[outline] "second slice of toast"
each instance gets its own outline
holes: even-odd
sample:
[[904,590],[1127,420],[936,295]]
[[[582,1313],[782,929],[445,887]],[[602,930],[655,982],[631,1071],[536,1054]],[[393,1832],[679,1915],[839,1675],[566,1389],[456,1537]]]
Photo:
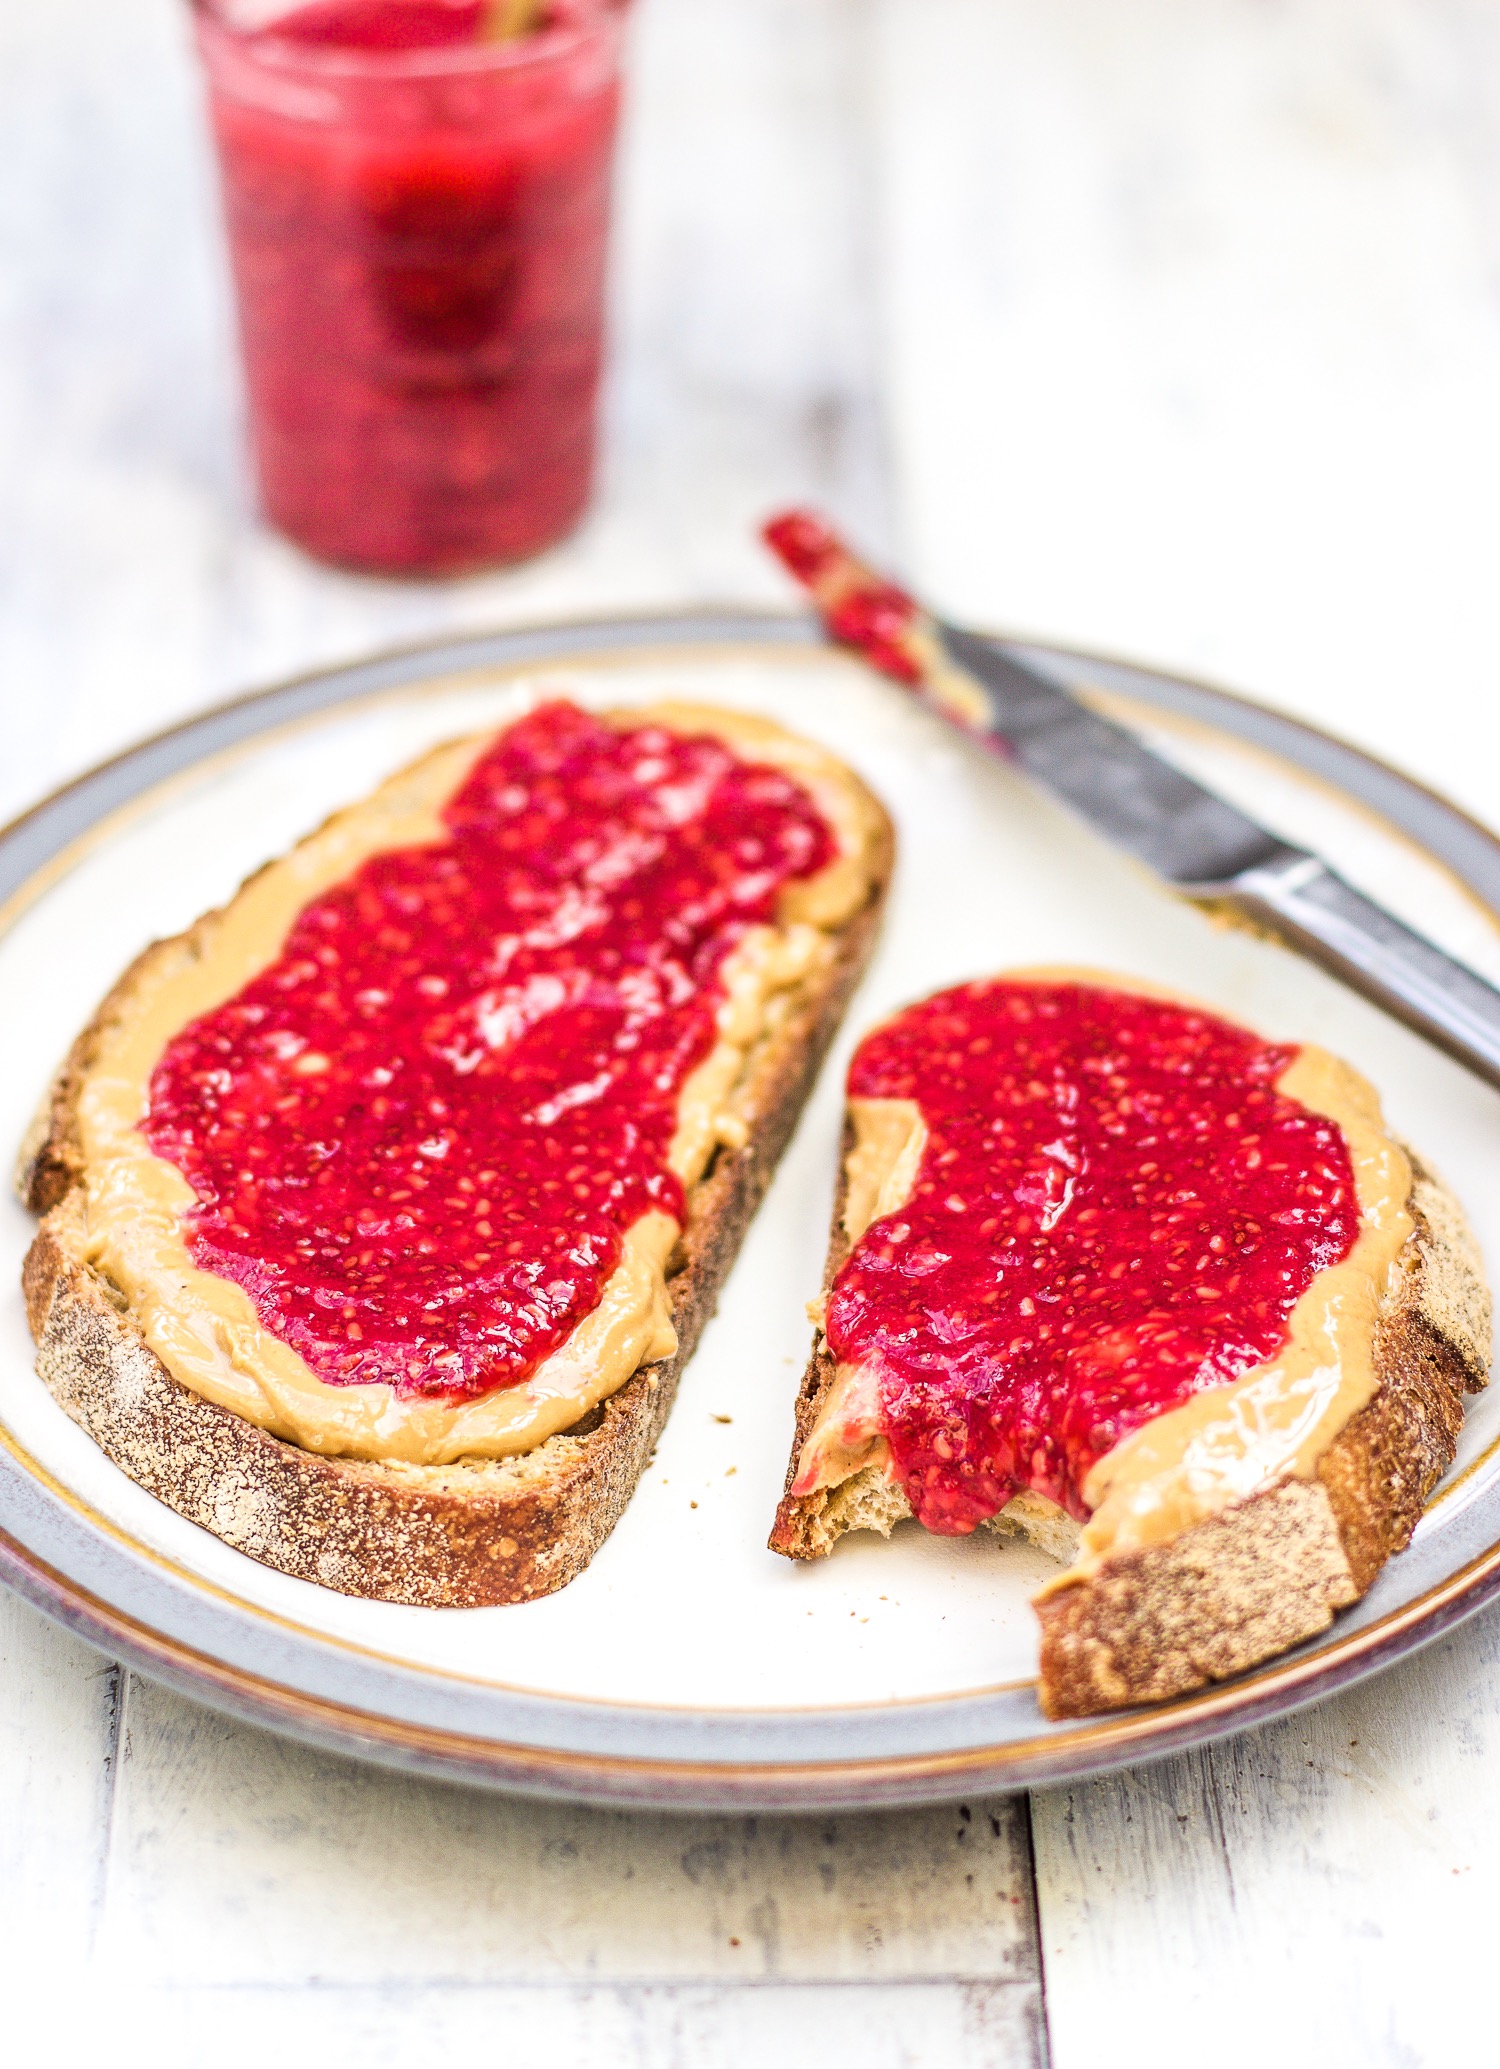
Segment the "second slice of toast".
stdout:
[[[1063,1718],[1164,1699],[1234,1675],[1325,1630],[1337,1612],[1362,1596],[1386,1560],[1406,1546],[1429,1494],[1454,1457],[1465,1395],[1486,1386],[1490,1353],[1490,1299],[1477,1247],[1459,1203],[1417,1157],[1407,1152],[1406,1238],[1392,1262],[1367,1332],[1373,1390],[1314,1456],[1266,1476],[1264,1483],[1152,1537],[1089,1557],[1080,1520],[1056,1502],[1023,1488],[986,1520],[991,1528],[1030,1539],[1067,1569],[1036,1598],[1042,1630],[1039,1697],[1046,1715]],[[820,1325],[798,1396],[792,1454],[770,1548],[796,1560],[821,1559],[847,1532],[869,1528],[886,1536],[914,1511],[870,1407],[847,1453],[826,1435],[854,1376],[836,1360]],[[871,1218],[871,1201],[855,1202],[855,1230],[849,1228],[850,1201],[866,1177],[852,1120],[847,1126],[821,1308]],[[923,1167],[888,1168],[879,1212],[896,1217]],[[822,1441],[825,1463],[817,1485],[806,1485],[809,1447]]]

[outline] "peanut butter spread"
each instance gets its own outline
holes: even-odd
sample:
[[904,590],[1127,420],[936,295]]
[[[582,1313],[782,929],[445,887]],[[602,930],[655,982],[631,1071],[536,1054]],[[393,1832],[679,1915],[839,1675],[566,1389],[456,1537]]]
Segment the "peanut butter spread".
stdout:
[[[442,746],[252,877],[227,907],[142,959],[106,1019],[76,1097],[88,1260],[124,1294],[148,1344],[178,1381],[280,1437],[325,1454],[435,1465],[463,1457],[521,1454],[572,1425],[640,1368],[676,1350],[665,1271],[680,1230],[674,1216],[654,1208],[624,1232],[622,1253],[595,1306],[525,1381],[463,1400],[400,1394],[390,1385],[328,1384],[283,1337],[266,1328],[242,1286],[192,1261],[184,1220],[196,1197],[182,1171],[152,1151],[143,1132],[153,1072],[174,1037],[236,995],[274,962],[299,913],[371,857],[448,840],[442,812],[495,736]],[[681,1084],[667,1163],[686,1193],[700,1180],[718,1144],[743,1145],[752,1119],[744,1106],[753,1059],[791,997],[835,952],[831,936],[868,898],[878,824],[870,797],[832,755],[764,720],[711,708],[666,704],[603,714],[620,731],[654,723],[678,734],[720,739],[737,757],[784,771],[810,796],[831,837],[835,857],[814,874],[782,884],[772,923],[749,927],[722,965],[713,1046]]]
[[[1097,1460],[1081,1488],[1087,1510],[1077,1562],[1047,1584],[1047,1593],[1089,1577],[1111,1553],[1170,1540],[1202,1519],[1291,1475],[1311,1477],[1332,1441],[1378,1389],[1373,1357],[1375,1326],[1397,1258],[1412,1232],[1410,1164],[1384,1127],[1378,1095],[1354,1069],[1317,1047],[1303,1046],[1275,1077],[1275,1092],[1336,1124],[1347,1147],[1359,1214],[1354,1241],[1343,1259],[1318,1271],[1291,1308],[1282,1343],[1272,1356],[1231,1383],[1202,1390],[1132,1431]],[[852,1248],[874,1221],[899,1214],[912,1197],[929,1134],[920,1106],[912,1099],[851,1098],[854,1140],[847,1159],[843,1228]],[[878,1464],[895,1477],[875,1374],[859,1365],[841,1365],[799,1461],[796,1495],[839,1484],[863,1468]],[[1087,971],[1011,972],[1016,981],[1070,982],[1195,1005],[1149,985]],[[1016,1501],[1034,1505],[1042,1496],[1023,1492]]]

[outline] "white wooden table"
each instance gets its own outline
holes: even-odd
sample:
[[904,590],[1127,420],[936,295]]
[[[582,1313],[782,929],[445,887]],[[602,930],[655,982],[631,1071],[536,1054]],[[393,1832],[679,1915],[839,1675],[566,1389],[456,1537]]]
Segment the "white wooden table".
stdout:
[[[1399,760],[1499,824],[1495,580],[1500,442],[1500,4],[1477,0],[642,0],[626,157],[608,456],[597,512],[570,545],[513,575],[407,589],[320,572],[253,524],[239,462],[223,274],[180,0],[0,0],[0,815],[140,732],[260,680],[429,633],[592,609],[781,596],[750,529],[767,507],[803,494],[828,504],[955,612],[1193,669],[1299,710]],[[1422,2065],[1494,2060],[1492,1927],[1500,1897],[1500,1619],[1491,1614],[1354,1695],[1210,1754],[1024,1800],[860,1820],[653,1819],[528,1806],[372,1773],[227,1723],[99,1660],[10,1599],[0,1601],[0,2049],[8,2062],[416,2064],[458,2058],[567,2065],[1037,2065],[1247,2063]]]

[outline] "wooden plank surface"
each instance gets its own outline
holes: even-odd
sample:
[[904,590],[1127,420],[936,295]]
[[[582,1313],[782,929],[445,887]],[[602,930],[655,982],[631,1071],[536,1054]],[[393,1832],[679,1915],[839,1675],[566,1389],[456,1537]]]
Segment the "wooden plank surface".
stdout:
[[1329,1704],[1211,1752],[1034,1798],[1034,1813],[1054,2063],[1061,2069],[1097,2062],[1105,2046],[1114,2060],[1176,2069],[1202,2060],[1205,2033],[1213,2032],[1212,2059],[1230,2065],[1345,2063],[1388,2069],[1492,2060],[1495,2045],[1487,1979],[1500,1886],[1500,1619],[1492,1610],[1417,1659]]
[[106,2044],[124,2062],[197,2060],[207,2044],[224,2064],[333,2058],[422,2063],[432,2046],[478,2047],[501,2033],[520,2059],[622,2065],[813,2062],[844,2046],[880,2069],[933,2058],[995,2069],[1044,2061],[1028,1819],[1020,1798],[864,1818],[656,1818],[539,1804],[408,1779],[321,1754],[218,1717],[98,1659],[8,1597],[0,1605],[0,1965],[11,2037],[64,2060]]
[[106,1839],[115,1784],[118,1713],[124,1678],[119,1669],[44,1620],[19,1600],[0,1589],[0,1971],[24,2016],[32,1993],[28,1979],[44,1977],[51,1988],[68,1965],[80,1969],[96,1945],[105,1896]]

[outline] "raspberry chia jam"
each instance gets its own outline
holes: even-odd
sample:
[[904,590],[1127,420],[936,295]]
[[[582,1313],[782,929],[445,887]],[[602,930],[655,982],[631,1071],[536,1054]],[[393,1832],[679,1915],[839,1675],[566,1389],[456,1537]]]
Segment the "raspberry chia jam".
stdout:
[[622,7],[617,0],[550,0],[532,33],[506,42],[485,40],[482,0],[321,0],[291,8],[260,0],[195,0],[198,39],[208,78],[244,350],[253,455],[265,512],[277,526],[319,557],[355,568],[398,574],[444,574],[520,558],[550,545],[575,525],[587,502],[592,474]]
[[1346,1258],[1359,1232],[1359,1205],[1348,1145],[1338,1125],[1278,1089],[1297,1053],[1187,1004],[1059,979],[1010,978],[958,986],[911,1007],[865,1037],[849,1070],[850,1097],[917,1102],[928,1132],[910,1199],[864,1231],[831,1287],[825,1334],[835,1359],[877,1374],[883,1430],[914,1514],[932,1531],[965,1535],[1024,1489],[1046,1496],[1084,1520],[1083,1487],[1094,1464],[1129,1433],[1202,1391],[1230,1384],[1283,1347],[1293,1306],[1319,1272]]
[[771,921],[783,884],[818,874],[836,847],[811,798],[785,773],[740,759],[720,740],[647,723],[622,730],[560,702],[516,721],[482,753],[443,811],[447,840],[379,853],[305,907],[272,963],[238,993],[174,1037],[153,1074],[146,1139],[195,1189],[187,1234],[194,1263],[245,1288],[262,1319],[328,1385],[389,1384],[399,1396],[462,1401],[522,1382],[591,1314],[620,1258],[625,1231],[652,1209],[684,1219],[682,1189],[668,1162],[683,1083],[714,1044],[724,962],[751,927]]

